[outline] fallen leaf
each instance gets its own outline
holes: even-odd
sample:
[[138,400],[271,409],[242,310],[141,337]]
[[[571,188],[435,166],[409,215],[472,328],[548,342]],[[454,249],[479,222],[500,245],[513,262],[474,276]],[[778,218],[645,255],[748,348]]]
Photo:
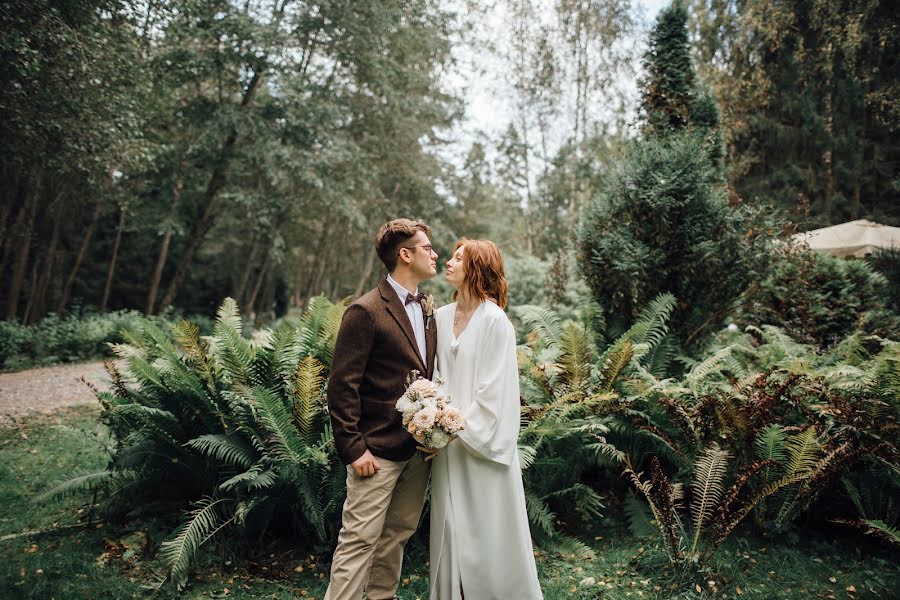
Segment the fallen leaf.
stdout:
[[834,576],[832,576],[827,579],[832,583],[836,583],[837,580],[836,579]]

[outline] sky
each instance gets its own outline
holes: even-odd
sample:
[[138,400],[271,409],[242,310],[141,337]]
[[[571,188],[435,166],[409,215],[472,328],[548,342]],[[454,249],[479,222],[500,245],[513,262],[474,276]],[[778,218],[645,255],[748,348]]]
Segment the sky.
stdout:
[[[465,106],[465,115],[446,136],[451,142],[439,153],[453,164],[461,165],[470,146],[475,141],[495,143],[514,116],[511,74],[498,57],[479,47],[463,44],[454,49],[457,66],[445,76],[450,89],[463,99]],[[640,24],[640,36],[631,42],[640,46],[647,32],[659,11],[672,0],[634,0],[633,5]],[[504,16],[498,7],[485,13],[479,35],[490,42],[492,37],[498,37],[496,32],[505,30]],[[632,76],[617,83],[628,94],[637,97],[636,77]],[[548,8],[547,18],[550,18],[552,8]],[[575,110],[568,110],[568,114],[573,114]]]

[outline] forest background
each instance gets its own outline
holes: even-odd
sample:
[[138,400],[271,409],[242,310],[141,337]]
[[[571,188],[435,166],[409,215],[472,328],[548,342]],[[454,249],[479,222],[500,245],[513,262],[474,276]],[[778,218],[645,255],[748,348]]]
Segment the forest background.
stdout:
[[[234,296],[244,312],[269,321],[318,293],[337,299],[369,289],[382,274],[372,248],[373,231],[386,220],[403,214],[430,222],[442,258],[460,235],[496,239],[509,259],[512,278],[528,288],[573,250],[573,233],[586,204],[629,143],[642,135],[636,90],[646,38],[634,2],[502,2],[499,7],[473,3],[399,2],[11,2],[2,9],[0,163],[2,172],[0,300],[4,318],[32,324],[48,314],[91,306],[101,311],[130,307],[154,315],[171,306],[190,314],[212,315],[223,297]],[[784,229],[817,227],[862,217],[899,224],[897,25],[885,2],[790,2],[778,4],[713,0],[691,3],[689,30],[698,83],[718,98],[729,200],[775,213],[773,237]],[[484,135],[457,129],[469,96],[485,98],[480,83],[500,80],[505,94],[499,105],[506,121]],[[473,52],[488,56],[497,69],[481,75],[466,63]],[[460,72],[479,93],[459,88]],[[534,301],[533,291],[512,301],[519,304]]]

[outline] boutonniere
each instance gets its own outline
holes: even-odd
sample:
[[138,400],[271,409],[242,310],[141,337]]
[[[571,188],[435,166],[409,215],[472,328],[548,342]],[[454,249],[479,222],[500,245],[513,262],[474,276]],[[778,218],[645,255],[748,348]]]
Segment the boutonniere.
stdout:
[[427,294],[422,298],[421,303],[426,320],[426,329],[428,328],[433,317],[435,308],[434,305],[434,300],[432,294]]

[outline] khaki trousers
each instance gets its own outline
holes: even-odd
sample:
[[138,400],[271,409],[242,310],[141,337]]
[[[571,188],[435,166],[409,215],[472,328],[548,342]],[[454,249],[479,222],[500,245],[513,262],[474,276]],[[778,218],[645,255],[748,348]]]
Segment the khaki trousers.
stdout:
[[369,600],[388,600],[394,598],[399,582],[405,545],[416,529],[423,507],[430,465],[424,461],[419,452],[411,459],[400,463],[377,457],[381,468],[373,477],[358,477],[351,466],[347,466],[347,497],[343,507],[342,525],[333,559],[329,584],[324,600],[360,600],[364,593]]

